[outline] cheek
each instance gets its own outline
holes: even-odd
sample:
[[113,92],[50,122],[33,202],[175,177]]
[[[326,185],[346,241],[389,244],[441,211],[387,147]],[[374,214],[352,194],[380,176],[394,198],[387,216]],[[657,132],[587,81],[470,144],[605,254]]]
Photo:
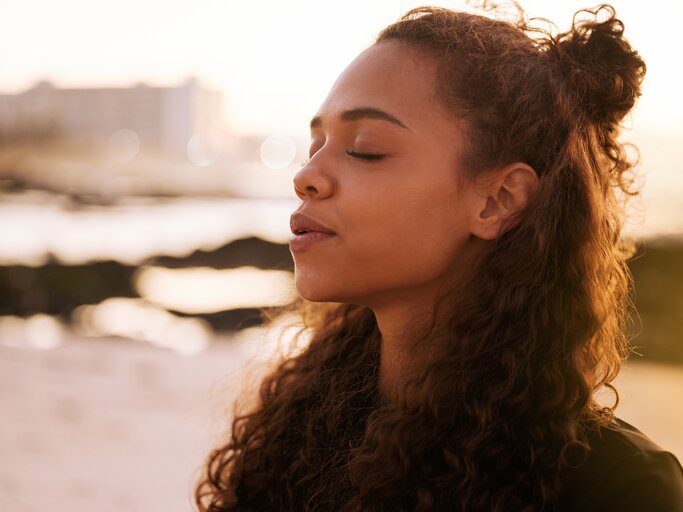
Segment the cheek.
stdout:
[[404,277],[408,280],[417,282],[436,279],[443,274],[457,256],[457,252],[462,243],[462,238],[448,221],[441,217],[431,218],[407,217],[401,225],[400,234],[386,246],[391,249],[386,250],[387,272]]
[[359,190],[371,190],[372,194],[354,195],[353,200],[339,203],[339,216],[344,219],[344,233],[335,243],[295,257],[297,291],[308,300],[350,302],[384,291],[395,290],[437,281],[447,275],[467,237],[467,233],[462,218],[463,212],[459,210],[452,190],[432,184],[427,188],[408,187],[404,182],[402,186],[377,188],[366,187]]
[[367,280],[427,280],[435,278],[449,267],[467,237],[467,232],[459,210],[454,207],[452,194],[431,187],[423,190],[412,189],[409,193],[384,194],[383,203],[361,215],[362,210],[356,210],[358,215],[353,217],[358,227],[349,234],[344,256],[349,265],[348,269],[363,272]]

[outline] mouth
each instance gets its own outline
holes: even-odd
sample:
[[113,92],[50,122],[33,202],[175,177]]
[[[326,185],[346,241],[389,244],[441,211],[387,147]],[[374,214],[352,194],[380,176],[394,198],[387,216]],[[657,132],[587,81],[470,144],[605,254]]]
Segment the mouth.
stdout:
[[332,235],[336,234],[322,222],[302,212],[295,212],[290,219],[290,227],[293,234],[298,236],[301,235],[306,235],[309,233],[322,233],[326,235]]
[[289,240],[289,246],[291,250],[297,252],[306,250],[322,242],[336,237],[336,233],[331,233],[316,231],[301,230],[292,234]]
[[296,230],[292,233],[296,235],[301,235],[309,233],[318,233],[326,235],[333,236],[335,235],[335,233],[317,230],[309,230],[303,229],[305,230]]

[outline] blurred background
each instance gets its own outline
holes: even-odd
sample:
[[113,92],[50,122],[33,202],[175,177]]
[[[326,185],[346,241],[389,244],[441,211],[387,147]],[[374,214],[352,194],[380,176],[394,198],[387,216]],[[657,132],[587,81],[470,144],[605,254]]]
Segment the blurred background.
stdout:
[[[194,480],[207,452],[225,434],[233,396],[277,350],[272,335],[259,327],[258,308],[288,304],[296,295],[288,246],[290,213],[298,206],[291,180],[308,151],[308,124],[338,74],[388,23],[422,2],[395,0],[368,2],[177,0],[62,1],[8,0],[0,24],[0,412],[0,511],[191,511]],[[626,234],[638,240],[638,253],[631,263],[636,282],[635,354],[617,380],[622,399],[617,413],[683,459],[683,345],[683,168],[678,154],[683,143],[683,113],[677,65],[682,45],[671,46],[683,4],[670,0],[649,9],[634,0],[612,2],[626,27],[627,36],[649,65],[643,96],[621,137],[639,147],[641,198],[632,204]],[[554,3],[528,0],[521,3],[531,16],[547,17],[565,31],[575,10],[594,5],[572,0]],[[469,9],[462,1],[436,2],[437,6]]]

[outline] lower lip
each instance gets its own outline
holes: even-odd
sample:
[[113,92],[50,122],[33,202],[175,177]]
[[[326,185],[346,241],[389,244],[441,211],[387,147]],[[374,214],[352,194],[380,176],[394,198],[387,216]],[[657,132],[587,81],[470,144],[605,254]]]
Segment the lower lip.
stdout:
[[318,232],[309,232],[302,234],[292,234],[289,240],[289,246],[292,251],[302,251],[309,248],[314,245],[328,239],[335,237],[335,234]]

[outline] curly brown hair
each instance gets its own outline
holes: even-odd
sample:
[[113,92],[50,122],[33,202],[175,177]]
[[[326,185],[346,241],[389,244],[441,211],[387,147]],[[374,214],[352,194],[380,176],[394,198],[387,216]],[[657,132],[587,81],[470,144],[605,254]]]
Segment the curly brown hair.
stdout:
[[[257,406],[234,417],[230,439],[211,453],[195,495],[200,511],[256,510],[378,510],[551,510],[557,506],[566,469],[583,461],[590,450],[589,433],[610,421],[619,396],[611,385],[629,345],[624,329],[630,312],[632,279],[626,263],[634,246],[622,239],[623,199],[638,192],[632,188],[633,165],[617,137],[619,125],[639,96],[646,65],[623,36],[623,25],[610,5],[577,12],[569,31],[553,35],[522,14],[512,22],[430,6],[413,9],[378,34],[376,45],[391,39],[405,42],[439,63],[438,93],[445,109],[466,125],[465,167],[472,177],[505,163],[521,161],[533,166],[539,177],[539,190],[531,203],[498,238],[487,244],[464,285],[438,302],[434,318],[445,318],[446,329],[423,334],[435,351],[434,362],[406,385],[406,399],[388,404],[377,396],[380,336],[373,311],[363,305],[298,301],[282,313],[297,312],[309,343],[301,353],[284,359],[262,382]],[[615,391],[614,407],[599,406],[594,394],[604,386]]]

